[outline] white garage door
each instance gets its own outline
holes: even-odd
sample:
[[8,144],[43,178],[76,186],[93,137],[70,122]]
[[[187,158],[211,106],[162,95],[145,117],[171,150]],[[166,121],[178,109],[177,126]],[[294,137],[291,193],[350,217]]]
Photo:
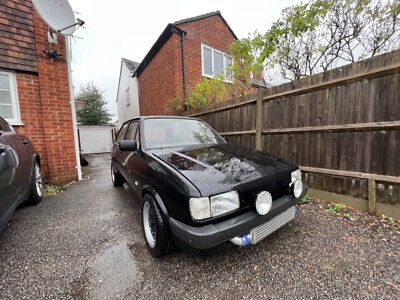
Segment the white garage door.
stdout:
[[78,126],[80,142],[80,147],[83,154],[100,153],[111,152],[112,144],[112,133],[113,127],[109,126]]

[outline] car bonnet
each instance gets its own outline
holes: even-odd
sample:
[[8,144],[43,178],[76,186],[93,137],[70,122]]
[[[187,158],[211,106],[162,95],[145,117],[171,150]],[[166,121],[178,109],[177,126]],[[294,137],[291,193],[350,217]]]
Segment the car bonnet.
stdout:
[[[287,186],[287,181],[290,180],[290,172],[298,168],[296,165],[288,161],[276,158],[268,154],[243,147],[229,144],[219,144],[205,147],[191,147],[163,149],[155,152],[155,155],[178,171],[195,185],[203,196],[208,196],[228,191],[234,189],[246,189],[260,182],[270,190],[279,189],[281,185]],[[284,178],[282,183],[277,182],[282,180]]]

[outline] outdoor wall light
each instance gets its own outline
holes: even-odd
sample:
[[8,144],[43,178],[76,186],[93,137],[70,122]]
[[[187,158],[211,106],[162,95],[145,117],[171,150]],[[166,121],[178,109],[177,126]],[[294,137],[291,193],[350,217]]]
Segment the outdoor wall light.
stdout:
[[53,50],[46,49],[42,51],[44,52],[42,53],[44,53],[51,59],[56,59],[60,56],[62,56],[62,54],[59,54],[57,51]]

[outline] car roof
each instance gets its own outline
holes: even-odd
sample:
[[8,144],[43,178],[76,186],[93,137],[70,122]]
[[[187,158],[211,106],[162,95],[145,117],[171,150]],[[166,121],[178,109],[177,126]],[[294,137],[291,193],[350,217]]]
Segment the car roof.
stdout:
[[125,124],[132,121],[137,120],[154,119],[184,119],[193,120],[197,120],[201,121],[200,119],[196,118],[189,117],[183,116],[167,116],[159,115],[157,116],[141,116],[134,118],[131,119],[124,122],[123,124]]

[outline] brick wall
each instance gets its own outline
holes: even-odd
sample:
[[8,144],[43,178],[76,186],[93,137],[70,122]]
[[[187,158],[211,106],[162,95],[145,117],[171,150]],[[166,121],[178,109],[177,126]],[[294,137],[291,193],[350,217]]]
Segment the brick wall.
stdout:
[[39,77],[34,74],[17,73],[16,75],[19,103],[20,104],[21,118],[25,126],[14,126],[17,131],[26,135],[30,138],[36,149],[39,153],[41,158],[42,174],[45,181],[50,181],[49,165],[47,158],[47,153],[45,139],[45,133],[43,125],[43,119],[41,98],[39,84]]
[[[0,6],[0,13],[4,16],[7,12],[7,19],[0,21],[0,33],[10,33],[8,41],[0,38],[0,49],[11,48],[6,53],[8,57],[1,59],[8,64],[0,63],[0,68],[15,71],[16,75],[19,106],[21,115],[22,126],[14,126],[17,131],[26,135],[31,139],[41,157],[42,172],[45,182],[50,182],[54,184],[63,184],[77,179],[75,152],[67,67],[66,59],[65,42],[62,36],[58,34],[58,44],[49,44],[47,33],[49,29],[32,7],[31,1],[19,0],[2,0]],[[63,56],[55,60],[50,59],[42,52],[46,49],[55,50]],[[15,60],[15,55],[22,59],[28,52],[29,58],[34,57],[33,63],[34,69],[27,68],[29,61]],[[30,42],[28,47],[20,41],[26,32],[33,32],[33,36],[29,34]],[[14,42],[17,46],[9,48]],[[29,50],[34,49],[34,54]]]
[[[166,114],[165,108],[169,100],[179,96],[183,96],[183,86],[181,50],[181,36],[174,32],[169,39],[163,46],[149,64],[139,76],[139,93],[140,109],[141,115],[159,115]],[[219,15],[215,15],[210,17],[178,25],[178,27],[187,32],[185,38],[185,54],[186,76],[186,83],[188,91],[202,80],[201,45],[202,43],[227,53],[229,45],[236,39]]]
[[186,75],[187,86],[189,90],[202,80],[202,76],[201,43],[226,53],[229,49],[229,45],[236,40],[229,29],[219,15],[215,15],[210,17],[191,22],[181,24],[177,26],[188,33],[185,37],[185,53]]
[[181,68],[181,36],[175,33],[174,32],[168,40],[158,52],[138,78],[139,82],[139,91],[140,111],[141,115],[160,115],[164,114],[165,106],[168,100],[183,94]]
[[[72,122],[72,116],[70,102],[69,84],[66,58],[65,41],[63,36],[58,35],[58,45],[48,43],[48,27],[39,16],[35,10],[33,16],[34,23],[37,57],[42,116],[42,122],[44,133],[48,166],[51,182],[56,183],[66,183],[77,179],[75,149]],[[63,56],[55,60],[49,59],[42,51],[46,49],[55,50]],[[24,111],[23,106],[20,111]],[[32,127],[26,126],[30,129]]]

